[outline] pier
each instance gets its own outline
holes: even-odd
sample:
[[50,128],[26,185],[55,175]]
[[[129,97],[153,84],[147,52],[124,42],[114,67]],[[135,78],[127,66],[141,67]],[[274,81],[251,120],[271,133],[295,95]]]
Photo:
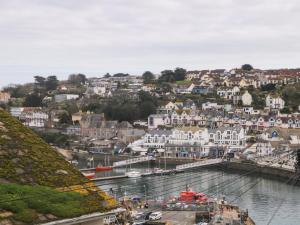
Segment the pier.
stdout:
[[150,160],[154,160],[156,159],[151,156],[145,156],[141,157],[138,157],[125,160],[116,162],[113,163],[113,168],[125,166],[138,163],[143,162],[152,161]]
[[218,158],[216,159],[210,159],[198,161],[196,162],[190,163],[179,165],[176,166],[176,170],[184,170],[192,168],[206,166],[210,165],[219,164],[223,162],[222,158]]

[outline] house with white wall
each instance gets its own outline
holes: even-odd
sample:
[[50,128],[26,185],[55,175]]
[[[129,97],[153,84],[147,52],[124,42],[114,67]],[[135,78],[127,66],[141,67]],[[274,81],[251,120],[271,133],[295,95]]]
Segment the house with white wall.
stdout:
[[266,98],[266,107],[268,107],[270,109],[274,109],[279,110],[284,108],[285,104],[285,102],[281,97],[274,95],[269,94]]

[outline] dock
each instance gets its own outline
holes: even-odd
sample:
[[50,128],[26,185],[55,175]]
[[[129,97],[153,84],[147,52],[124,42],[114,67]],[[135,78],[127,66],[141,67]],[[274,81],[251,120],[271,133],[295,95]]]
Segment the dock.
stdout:
[[223,162],[223,159],[221,158],[217,158],[215,159],[211,159],[203,160],[191,163],[184,164],[176,166],[176,170],[182,170],[191,169],[191,168],[207,166],[212,165],[219,164]]

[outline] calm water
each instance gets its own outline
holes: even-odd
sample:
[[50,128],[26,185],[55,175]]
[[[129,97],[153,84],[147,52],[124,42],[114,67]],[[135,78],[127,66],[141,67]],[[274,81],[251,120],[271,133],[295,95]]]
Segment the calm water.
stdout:
[[[203,169],[170,176],[160,176],[131,179],[114,180],[98,182],[104,190],[108,191],[110,188],[114,188],[116,196],[131,195],[137,195],[144,196],[146,192],[149,199],[161,199],[164,197],[177,196],[179,192],[185,189],[186,183],[197,192],[203,192],[211,196],[225,196],[228,202],[232,201],[244,209],[248,209],[251,217],[253,218],[257,225],[262,225],[266,224],[280,203],[282,202],[280,209],[274,218],[271,224],[276,225],[293,225],[300,224],[300,187],[285,184],[284,181],[278,181],[270,179],[248,175],[246,176],[241,173],[222,172],[221,170]],[[119,168],[111,172],[98,174],[98,176],[121,175],[126,171],[126,168]],[[146,167],[131,167],[140,171],[145,171]]]

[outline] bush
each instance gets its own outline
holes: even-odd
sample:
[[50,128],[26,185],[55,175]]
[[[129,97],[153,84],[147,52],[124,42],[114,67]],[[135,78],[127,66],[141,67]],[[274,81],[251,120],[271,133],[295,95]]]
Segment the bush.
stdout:
[[14,219],[18,220],[19,221],[25,222],[27,224],[32,224],[36,219],[37,221],[38,216],[36,212],[34,211],[36,210],[29,209],[25,209],[13,215]]
[[47,214],[51,214],[59,218],[67,218],[79,216],[84,214],[103,210],[100,203],[103,202],[103,197],[93,194],[89,195],[85,195],[75,192],[59,192],[59,191],[48,187],[38,186],[33,186],[13,184],[0,184],[0,191],[1,198],[0,205],[0,209],[9,211],[14,213],[14,219],[29,224],[37,221],[37,213]]

